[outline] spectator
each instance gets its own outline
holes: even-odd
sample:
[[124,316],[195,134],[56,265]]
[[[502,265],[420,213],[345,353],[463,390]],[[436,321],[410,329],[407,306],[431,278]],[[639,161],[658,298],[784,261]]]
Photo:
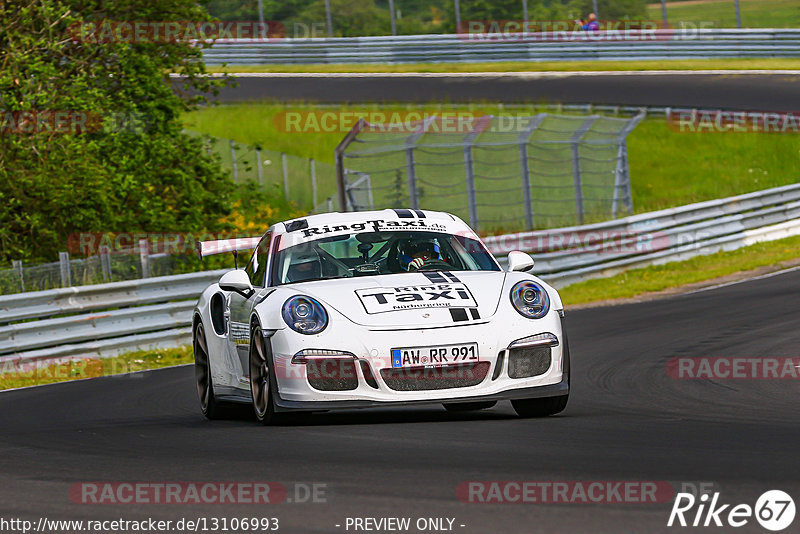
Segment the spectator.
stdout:
[[599,25],[596,19],[595,13],[590,13],[588,16],[588,20],[584,21],[585,20],[575,21],[581,25],[581,30],[586,31],[599,31]]

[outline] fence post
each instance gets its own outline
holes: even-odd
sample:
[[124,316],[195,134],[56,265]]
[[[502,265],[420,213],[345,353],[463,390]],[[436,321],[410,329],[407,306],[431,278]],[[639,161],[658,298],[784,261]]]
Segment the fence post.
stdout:
[[230,146],[232,163],[232,167],[233,177],[234,181],[238,179],[238,170],[237,166],[235,148],[235,144],[233,140],[229,141]]
[[60,273],[61,279],[61,283],[62,287],[71,287],[71,276],[70,267],[69,252],[59,252]]
[[12,260],[12,268],[17,270],[20,282],[21,290],[23,292],[25,292],[24,276],[22,264],[22,260]]
[[345,136],[337,146],[334,151],[337,179],[339,209],[343,212],[347,211],[347,203],[346,180],[344,164],[344,156],[345,152],[349,146],[355,139],[361,129],[369,124],[361,117],[356,124]]
[[110,256],[109,252],[108,247],[102,247],[99,253],[102,273],[104,281],[109,281],[111,277],[111,271]]
[[408,176],[409,204],[410,209],[419,209],[418,192],[417,187],[416,170],[414,158],[414,146],[406,147],[407,178]]
[[[639,122],[645,118],[645,114],[640,112],[639,114],[631,118],[618,135],[617,140],[618,144],[617,163],[615,171],[615,182],[612,206],[612,217],[616,219],[619,208],[619,200],[624,189],[624,195],[623,200],[625,204],[628,214],[632,214],[632,196],[628,162],[626,138]],[[671,114],[671,108],[666,108],[665,112],[668,120]]]
[[317,206],[317,193],[318,195],[317,186],[315,166],[315,160],[312,158],[309,159],[310,170],[310,174],[312,189],[312,210],[315,210]]
[[577,215],[579,224],[584,224],[584,208],[582,186],[582,180],[580,167],[579,144],[582,138],[591,127],[599,116],[591,116],[585,120],[581,126],[573,134],[570,139],[572,158],[573,180]]
[[475,138],[479,135],[480,131],[473,131],[464,136],[463,140],[465,167],[468,202],[468,209],[470,222],[470,226],[477,231],[479,222],[478,219],[476,195],[473,161],[473,156],[472,149]]
[[478,221],[476,201],[476,195],[474,179],[474,175],[472,151],[472,145],[467,143],[464,147],[465,168],[466,176],[466,181],[468,200],[468,209],[470,222],[470,226],[476,231],[478,228]]
[[288,163],[288,159],[286,153],[281,153],[283,175],[284,186],[285,198],[287,202],[290,200],[289,192]]
[[528,160],[527,142],[533,132],[541,123],[547,115],[546,113],[540,113],[531,119],[519,136],[518,140],[520,156],[521,171],[525,209],[526,230],[532,230],[534,226],[531,187]]
[[436,115],[432,115],[424,120],[422,127],[407,137],[405,141],[406,153],[407,174],[409,195],[409,207],[412,209],[419,209],[419,204],[417,183],[415,159],[414,158],[414,148],[421,137],[425,134],[436,119]]
[[150,277],[149,247],[147,239],[139,239],[139,249],[140,259],[142,271],[142,278],[146,278]]
[[257,175],[259,186],[263,185],[263,164],[261,156],[261,150],[260,146],[256,146],[255,149],[256,155],[256,159]]

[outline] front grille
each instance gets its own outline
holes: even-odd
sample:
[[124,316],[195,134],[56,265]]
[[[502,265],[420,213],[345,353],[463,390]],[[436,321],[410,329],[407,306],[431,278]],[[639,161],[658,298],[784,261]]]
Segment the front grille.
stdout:
[[508,374],[510,378],[522,378],[531,377],[543,374],[550,368],[551,362],[551,348],[546,346],[542,347],[513,348],[509,350]]
[[439,367],[417,367],[398,369],[381,369],[381,375],[384,381],[389,388],[396,391],[420,391],[467,387],[476,385],[482,382],[487,375],[490,367],[490,362],[473,363],[452,365]]
[[310,385],[315,389],[323,391],[344,391],[353,390],[358,387],[358,378],[354,359],[333,358],[319,359],[314,358],[308,361],[306,365],[307,378]]

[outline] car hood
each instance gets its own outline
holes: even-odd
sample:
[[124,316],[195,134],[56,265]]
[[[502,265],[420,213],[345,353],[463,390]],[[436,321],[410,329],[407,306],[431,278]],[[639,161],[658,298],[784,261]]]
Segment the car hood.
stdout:
[[449,272],[425,271],[298,283],[286,286],[318,299],[326,306],[334,309],[355,323],[372,328],[426,328],[486,321],[496,313],[506,274],[499,271]]

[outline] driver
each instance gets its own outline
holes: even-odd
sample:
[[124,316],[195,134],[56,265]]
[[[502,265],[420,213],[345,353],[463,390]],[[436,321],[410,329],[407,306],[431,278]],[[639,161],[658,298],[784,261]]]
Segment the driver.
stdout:
[[432,260],[442,262],[439,245],[434,240],[424,240],[422,241],[410,241],[405,244],[401,252],[400,261],[407,271],[417,270]]

